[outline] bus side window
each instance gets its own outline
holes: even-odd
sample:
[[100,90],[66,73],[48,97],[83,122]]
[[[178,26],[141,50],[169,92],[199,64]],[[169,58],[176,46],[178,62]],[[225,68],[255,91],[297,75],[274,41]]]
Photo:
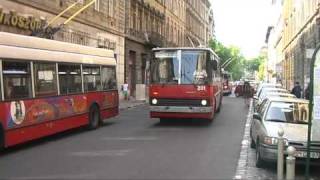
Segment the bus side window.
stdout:
[[4,96],[5,100],[11,100],[21,98],[31,98],[32,96],[31,80],[31,76],[30,63],[26,62],[14,61],[3,61],[3,72],[2,70],[3,76]]
[[100,67],[98,66],[83,66],[83,72],[84,90],[85,92],[92,91],[98,91],[102,89],[101,86],[100,79],[101,81],[100,72]]
[[57,89],[57,81],[56,68],[56,64],[54,63],[36,63],[35,61],[34,65],[34,69],[35,89],[35,94],[37,97],[48,96],[54,96],[58,94]]
[[59,73],[59,80],[60,94],[63,95],[70,94],[81,93],[82,91],[82,87],[81,70],[80,65],[61,64],[60,63],[58,67]]
[[116,76],[116,71],[115,67],[102,67],[101,77],[103,88],[103,90],[113,90],[117,89]]

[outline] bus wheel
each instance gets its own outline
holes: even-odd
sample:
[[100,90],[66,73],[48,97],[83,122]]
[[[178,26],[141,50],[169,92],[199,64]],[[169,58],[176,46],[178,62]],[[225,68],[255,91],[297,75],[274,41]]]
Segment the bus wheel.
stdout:
[[216,111],[218,114],[220,112],[222,104],[222,98],[220,98],[219,106],[217,110]]
[[90,109],[89,114],[89,120],[88,129],[93,130],[93,129],[97,129],[99,125],[100,119],[100,113],[99,109],[97,105],[93,105]]

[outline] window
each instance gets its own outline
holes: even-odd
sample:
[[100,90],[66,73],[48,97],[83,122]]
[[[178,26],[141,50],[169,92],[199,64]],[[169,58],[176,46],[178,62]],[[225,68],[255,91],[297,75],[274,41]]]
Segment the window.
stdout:
[[98,66],[83,66],[84,84],[84,89],[86,92],[89,91],[94,91],[101,90],[100,72],[100,67]]
[[9,100],[21,98],[28,98],[32,97],[31,78],[30,63],[25,62],[7,61],[3,61],[3,67],[4,95],[5,100]]
[[35,95],[38,96],[50,96],[57,95],[57,88],[56,69],[56,64],[54,63],[34,63],[34,69],[35,89]]
[[58,66],[59,72],[59,82],[60,94],[64,95],[67,94],[71,94],[78,93],[82,92],[82,88],[81,71],[80,65],[67,65],[59,64],[59,68]]
[[115,67],[102,67],[101,77],[103,88],[103,90],[112,90],[117,89],[116,76],[116,71]]

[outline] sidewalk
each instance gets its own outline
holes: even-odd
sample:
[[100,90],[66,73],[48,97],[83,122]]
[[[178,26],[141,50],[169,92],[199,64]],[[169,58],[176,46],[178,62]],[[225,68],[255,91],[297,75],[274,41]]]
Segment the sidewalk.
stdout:
[[144,104],[146,104],[146,101],[131,100],[127,101],[123,100],[120,100],[119,105],[120,112],[122,110],[123,110],[131,108]]

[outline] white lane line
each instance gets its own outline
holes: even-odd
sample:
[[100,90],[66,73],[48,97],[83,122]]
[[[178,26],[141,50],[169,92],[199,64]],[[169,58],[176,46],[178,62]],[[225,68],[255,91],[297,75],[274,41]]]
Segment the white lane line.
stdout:
[[71,156],[84,157],[98,157],[115,156],[124,156],[128,154],[134,150],[131,149],[122,149],[118,150],[113,150],[97,151],[87,151],[73,152],[70,154]]
[[246,123],[243,138],[241,145],[240,156],[237,165],[236,173],[233,179],[246,179],[247,170],[248,160],[248,149],[250,145],[250,126],[252,117],[253,109],[253,102],[251,99],[250,104],[250,105],[246,121]]
[[104,137],[103,140],[118,141],[154,141],[158,139],[159,138],[153,137],[144,136],[140,137]]

